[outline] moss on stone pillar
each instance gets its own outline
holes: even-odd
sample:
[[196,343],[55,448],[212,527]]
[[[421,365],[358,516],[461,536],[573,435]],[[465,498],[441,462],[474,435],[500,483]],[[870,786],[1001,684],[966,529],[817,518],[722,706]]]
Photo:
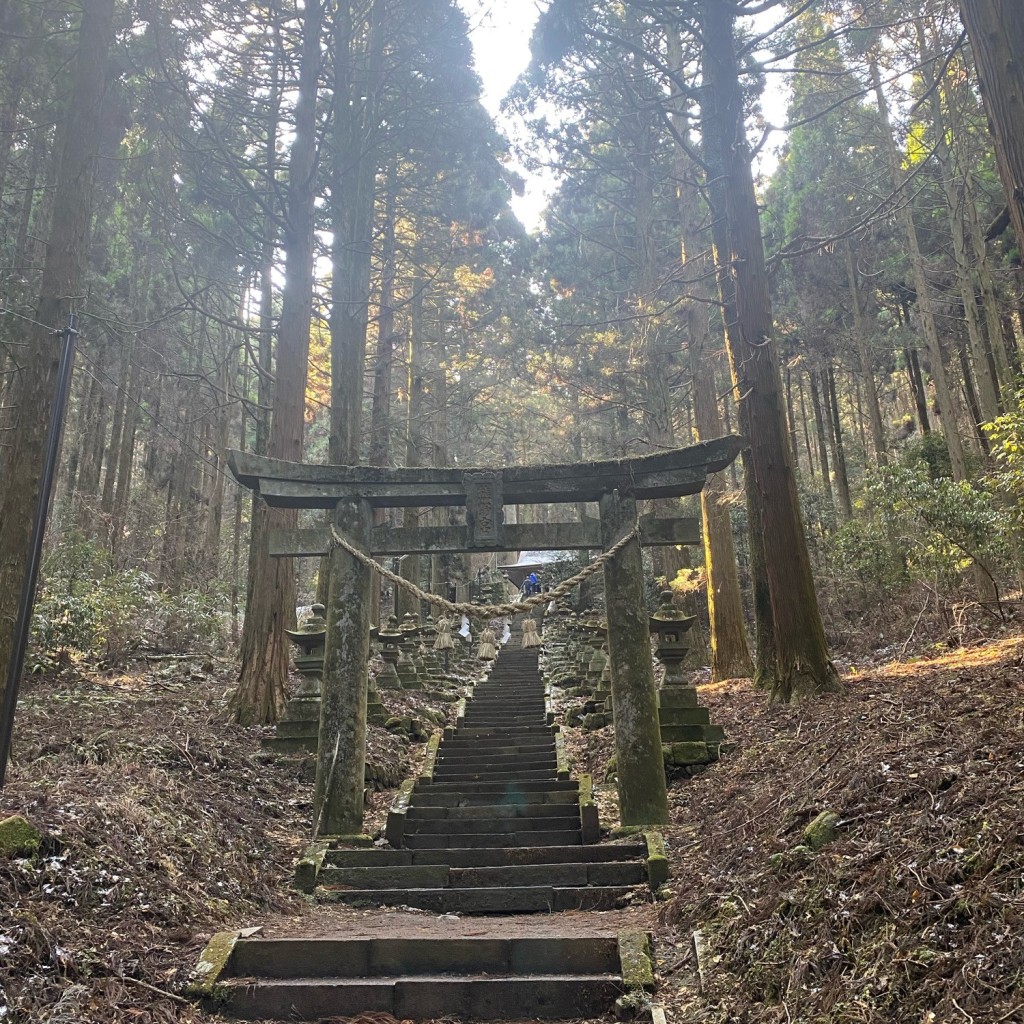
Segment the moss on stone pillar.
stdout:
[[[663,824],[668,820],[667,794],[659,725],[656,687],[650,645],[648,613],[646,607],[640,544],[635,538],[624,546],[604,567],[604,577],[616,749],[620,818],[623,825]],[[606,551],[635,525],[637,514],[636,501],[616,491],[600,499],[601,538]]]
[[[314,835],[350,835],[362,832],[366,738],[366,719],[371,593],[371,571],[339,546],[330,553],[330,575],[316,779]],[[356,547],[369,552],[373,515],[368,503],[359,499],[339,502],[332,519],[337,531]]]

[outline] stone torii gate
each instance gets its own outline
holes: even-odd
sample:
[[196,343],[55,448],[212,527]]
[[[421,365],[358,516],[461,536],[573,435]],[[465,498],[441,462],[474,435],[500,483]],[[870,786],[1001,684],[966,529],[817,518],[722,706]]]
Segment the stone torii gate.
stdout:
[[[560,549],[610,549],[635,529],[636,533],[604,566],[621,821],[625,825],[658,824],[667,820],[667,799],[641,562],[641,545],[670,546],[701,542],[698,518],[638,516],[637,501],[699,494],[709,474],[725,469],[745,446],[742,438],[732,436],[638,458],[572,464],[482,469],[307,465],[231,451],[228,464],[237,481],[276,507],[332,510],[332,527],[353,547],[370,556]],[[353,835],[362,830],[372,569],[332,540],[332,528],[272,531],[269,543],[272,556],[331,556],[315,798],[315,833],[318,837]],[[503,510],[505,504],[598,502],[600,518],[549,524],[505,524]],[[465,523],[436,527],[392,527],[372,524],[375,507],[465,506]]]

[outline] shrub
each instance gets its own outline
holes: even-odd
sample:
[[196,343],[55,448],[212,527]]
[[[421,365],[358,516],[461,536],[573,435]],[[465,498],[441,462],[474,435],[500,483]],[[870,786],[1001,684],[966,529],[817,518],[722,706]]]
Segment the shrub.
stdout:
[[142,647],[179,651],[207,649],[222,639],[224,599],[218,591],[188,591],[173,595],[160,591],[153,576],[140,568],[109,569],[104,549],[78,535],[65,536],[46,562],[34,614],[29,664],[31,670],[42,670],[69,656],[93,658],[108,667],[122,664]]

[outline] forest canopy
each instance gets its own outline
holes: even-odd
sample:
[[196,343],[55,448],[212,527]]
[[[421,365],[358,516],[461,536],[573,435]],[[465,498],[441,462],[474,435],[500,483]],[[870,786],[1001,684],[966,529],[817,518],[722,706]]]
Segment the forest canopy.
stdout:
[[[702,616],[717,679],[753,673],[783,701],[834,688],[833,653],[912,632],[963,640],[999,629],[1017,611],[1022,569],[1022,299],[1020,176],[1019,82],[999,55],[1022,41],[1022,12],[1004,0],[754,0],[611,3],[550,0],[535,26],[531,59],[494,120],[483,105],[470,32],[474,4],[442,0],[223,4],[0,3],[0,521],[0,663],[5,663],[29,534],[62,331],[75,314],[79,346],[33,631],[32,668],[84,656],[117,665],[139,650],[238,644],[243,662],[235,710],[241,721],[273,721],[284,705],[288,655],[281,631],[317,594],[316,564],[268,558],[266,531],[300,521],[249,496],[225,470],[230,448],[306,462],[400,466],[510,465],[643,454],[735,432],[751,444],[744,465],[717,477],[702,497],[704,559],[670,548],[649,565],[652,600],[660,579]],[[406,559],[401,572],[431,590],[468,585],[480,566],[439,557]],[[524,229],[510,205],[526,176],[547,180],[551,191],[536,229]],[[405,525],[447,522],[441,509],[403,512]],[[552,508],[522,507],[523,521],[546,521]]]

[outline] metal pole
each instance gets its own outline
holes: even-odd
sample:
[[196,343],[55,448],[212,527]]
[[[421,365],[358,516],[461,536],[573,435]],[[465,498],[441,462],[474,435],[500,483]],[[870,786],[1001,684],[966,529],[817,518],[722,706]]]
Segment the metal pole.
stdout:
[[77,334],[76,315],[71,313],[65,330],[57,332],[63,339],[43,467],[39,485],[37,506],[27,569],[24,579],[7,675],[7,681],[0,717],[0,789],[4,786],[12,738],[15,709],[29,635],[50,499],[60,451],[62,428],[72,375]]

